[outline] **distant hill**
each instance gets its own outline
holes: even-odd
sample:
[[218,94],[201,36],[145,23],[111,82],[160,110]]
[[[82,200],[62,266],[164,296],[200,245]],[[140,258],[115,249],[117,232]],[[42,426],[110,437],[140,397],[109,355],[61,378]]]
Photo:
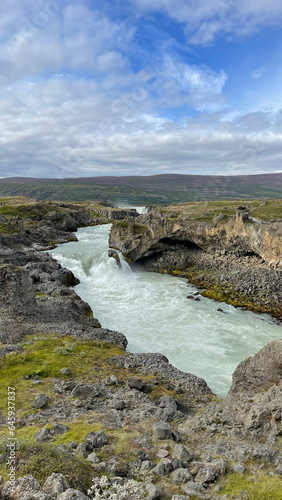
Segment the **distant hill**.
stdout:
[[270,174],[251,175],[237,176],[214,176],[169,174],[146,176],[132,176],[118,177],[110,176],[55,179],[43,179],[23,177],[5,178],[0,180],[0,196],[16,196],[21,195],[42,200],[60,200],[64,201],[71,200],[76,201],[97,200],[119,204],[161,204],[177,202],[211,200],[261,198],[282,198],[282,173]]

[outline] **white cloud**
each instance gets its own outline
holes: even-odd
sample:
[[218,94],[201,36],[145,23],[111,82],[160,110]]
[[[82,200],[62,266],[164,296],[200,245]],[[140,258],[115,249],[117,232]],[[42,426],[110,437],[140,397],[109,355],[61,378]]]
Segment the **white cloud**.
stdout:
[[[195,117],[189,117],[177,123],[150,111],[150,99],[136,101],[135,106],[123,100],[123,105],[128,107],[128,115],[119,113],[112,104],[107,91],[91,80],[55,77],[48,80],[42,80],[32,84],[20,83],[0,93],[0,106],[2,121],[0,175],[13,175],[65,177],[85,175],[128,174],[147,174],[167,172],[212,174],[219,173],[227,175],[279,170],[281,164],[282,128],[281,113],[253,113],[226,121],[222,112],[212,113],[200,113]],[[181,82],[202,89],[203,84],[200,77],[183,77],[181,71]],[[204,86],[204,94],[211,89]],[[215,85],[216,93],[222,85]],[[175,73],[178,81],[179,73]]]
[[[1,3],[0,39],[0,101],[1,139],[0,176],[21,175],[47,177],[69,177],[87,174],[148,174],[173,171],[181,173],[243,173],[279,169],[281,164],[282,126],[282,112],[255,112],[241,115],[228,109],[224,93],[227,77],[226,71],[215,71],[208,66],[187,64],[171,53],[140,69],[132,70],[130,58],[136,46],[134,26],[119,20],[113,21],[108,15],[90,9],[86,1],[42,0],[11,0],[13,9]],[[236,5],[228,18],[231,4],[223,0],[208,1],[160,0],[152,1],[134,0],[143,9],[157,8],[163,9],[176,19],[186,23],[190,38],[194,36],[194,43],[210,43],[221,31],[238,33]],[[255,10],[258,23],[267,9],[260,3],[253,4],[249,0],[240,14],[252,19]],[[169,109],[176,110],[177,119]]]
[[[67,2],[65,6],[58,0],[47,0],[43,3],[33,2],[25,9],[26,1],[14,0],[17,10],[13,11],[13,15],[9,15],[9,19],[4,18],[0,22],[0,28],[3,32],[0,61],[1,65],[0,86],[25,78],[33,78],[46,73],[60,73],[62,69],[66,68],[70,71],[85,71],[89,74],[94,75],[99,71],[105,71],[112,63],[112,69],[122,69],[126,64],[126,59],[124,60],[121,51],[127,47],[134,34],[134,29],[123,22],[114,22],[100,13],[93,11],[85,5]],[[58,6],[53,15],[48,16],[41,5],[45,7],[53,2]],[[37,13],[43,12],[45,21],[42,28],[39,27]]]
[[227,76],[225,72],[221,71],[217,73],[213,71],[209,68],[204,66],[192,66],[181,63],[177,63],[169,57],[166,57],[162,68],[162,73],[167,79],[171,80],[173,79],[182,92],[189,95],[195,102],[205,100],[211,97],[213,98],[221,94],[227,80]]
[[252,72],[251,75],[252,78],[257,79],[261,78],[263,74],[264,74],[266,70],[265,67],[262,66]]
[[262,26],[272,25],[279,26],[282,19],[282,5],[280,0],[214,0],[212,2],[209,0],[157,0],[153,2],[150,0],[130,0],[131,4],[140,9],[140,12],[153,11],[160,11],[164,12],[177,21],[186,25],[187,37],[191,43],[207,45],[213,42],[217,35],[222,35],[242,37],[252,34],[257,31]]

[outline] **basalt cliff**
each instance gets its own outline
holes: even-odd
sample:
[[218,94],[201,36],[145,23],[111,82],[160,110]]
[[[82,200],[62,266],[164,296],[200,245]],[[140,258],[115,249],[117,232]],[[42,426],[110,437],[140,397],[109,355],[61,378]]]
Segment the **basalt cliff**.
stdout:
[[167,272],[185,276],[204,290],[202,294],[215,299],[225,301],[236,306],[242,306],[258,312],[268,312],[278,318],[282,319],[282,220],[276,219],[270,223],[249,217],[248,208],[238,205],[228,217],[221,212],[210,221],[192,219],[187,208],[180,205],[173,211],[169,208],[149,208],[147,214],[134,219],[128,218],[123,222],[118,222],[113,225],[110,236],[111,253],[114,254],[114,249],[118,249],[131,264],[140,266],[150,271]]
[[[232,386],[226,399],[222,400],[213,394],[203,379],[174,368],[162,354],[133,354],[126,351],[127,341],[123,334],[103,329],[88,305],[75,294],[77,278],[43,251],[59,243],[76,239],[74,232],[80,225],[91,225],[111,221],[111,215],[80,207],[52,205],[34,207],[32,219],[21,220],[14,228],[6,228],[1,237],[0,364],[0,499],[5,500],[131,500],[152,499],[175,500],[220,499],[281,500],[282,460],[281,440],[282,376],[282,341],[273,341],[251,358],[242,362],[234,372]],[[246,241],[253,232],[239,217],[226,228],[193,225],[197,235],[181,221],[169,220],[151,211],[147,216],[137,217],[127,213],[113,227],[111,244],[115,244],[132,261],[144,263],[152,269],[184,269],[190,261],[197,262],[200,254],[213,256],[216,247],[217,258],[265,259],[268,254],[272,265],[270,272],[279,272],[279,248],[260,249],[259,239],[270,230],[266,226],[257,231],[256,246],[251,250]],[[237,241],[236,252],[230,256],[222,243],[216,243],[221,230],[224,241]],[[237,226],[245,229],[246,235],[235,234]],[[265,262],[258,269],[265,270]]]

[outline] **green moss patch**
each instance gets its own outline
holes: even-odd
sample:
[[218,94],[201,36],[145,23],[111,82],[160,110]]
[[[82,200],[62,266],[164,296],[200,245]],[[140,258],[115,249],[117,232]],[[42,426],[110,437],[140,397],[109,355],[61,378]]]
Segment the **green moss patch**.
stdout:
[[239,498],[242,491],[247,491],[249,500],[282,500],[282,482],[281,477],[275,476],[270,476],[264,472],[260,474],[256,473],[255,476],[247,476],[236,473],[228,475],[224,487],[222,490],[222,495],[238,495]]
[[133,226],[133,233],[136,234],[141,234],[145,232],[147,230],[147,226],[146,225],[142,225],[137,223],[134,223]]
[[9,224],[4,223],[0,223],[0,234],[7,235],[11,235],[18,232],[18,228]]
[[[6,392],[8,386],[16,388],[17,406],[18,413],[28,410],[32,401],[38,392],[45,392],[51,396],[51,402],[54,397],[51,392],[53,384],[51,377],[64,377],[59,370],[67,365],[70,369],[72,376],[85,382],[100,379],[112,375],[113,371],[108,359],[123,352],[119,347],[98,341],[83,341],[69,336],[63,337],[51,335],[44,335],[37,337],[26,337],[22,344],[25,352],[18,354],[12,353],[0,359],[0,377],[1,381],[0,394],[0,411],[6,410]],[[38,387],[31,384],[31,380],[35,375],[39,376],[41,383]]]
[[119,221],[121,222],[116,222],[117,226],[120,228],[127,228],[129,227],[129,223],[124,221]]

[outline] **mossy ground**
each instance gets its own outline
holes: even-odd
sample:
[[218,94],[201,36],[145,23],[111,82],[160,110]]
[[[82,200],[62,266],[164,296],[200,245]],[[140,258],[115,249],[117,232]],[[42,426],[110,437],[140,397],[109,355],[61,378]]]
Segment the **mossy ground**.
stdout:
[[[38,392],[50,393],[51,401],[54,396],[51,392],[53,384],[52,378],[67,379],[65,375],[60,374],[60,369],[67,366],[71,372],[71,377],[80,383],[97,382],[115,374],[122,383],[134,374],[125,368],[117,368],[110,360],[115,356],[124,354],[123,350],[117,346],[97,341],[82,340],[70,336],[43,335],[25,337],[22,343],[24,351],[20,353],[12,353],[0,359],[0,377],[1,381],[0,394],[0,411],[6,411],[6,387],[16,387],[17,395],[17,410],[20,414],[30,409],[30,404]],[[173,394],[174,391],[167,390],[160,384],[153,387],[150,396],[154,399],[166,394]],[[31,380],[35,375],[39,376],[40,382],[39,386],[31,384]],[[142,374],[143,381],[150,382],[154,376]]]
[[46,203],[38,203],[35,202],[31,203],[26,203],[22,204],[16,203],[7,203],[0,207],[0,213],[8,218],[16,216],[22,217],[20,218],[24,219],[29,218],[36,221],[41,220],[42,217],[52,210],[52,204]]
[[262,200],[253,200],[230,200],[201,202],[192,202],[167,205],[168,206],[161,206],[159,209],[162,214],[167,214],[171,220],[184,217],[185,216],[187,220],[194,221],[213,223],[213,217],[222,213],[224,218],[219,223],[224,223],[231,219],[236,212],[237,208],[242,205],[246,207],[249,212],[249,216],[266,222],[270,220],[278,219],[282,219],[282,201],[275,199],[269,199],[264,201],[267,203],[262,205]]
[[275,318],[282,322],[282,305],[277,303],[269,304],[267,300],[266,302],[267,296],[262,293],[257,297],[250,296],[236,290],[230,285],[221,285],[217,277],[217,273],[210,270],[197,269],[192,266],[184,270],[173,270],[171,274],[186,278],[200,289],[204,289],[201,293],[201,295],[220,302],[224,302],[233,306],[234,307],[239,307],[258,313],[270,314]]
[[[60,374],[60,369],[67,365],[75,379],[86,382],[95,379],[101,379],[112,374],[113,370],[107,361],[113,356],[124,353],[121,349],[112,345],[100,342],[78,340],[71,337],[62,337],[54,335],[40,335],[37,337],[26,337],[22,343],[24,352],[19,354],[12,354],[0,359],[0,376],[1,380],[0,395],[0,411],[4,411],[6,407],[6,390],[7,386],[16,387],[17,393],[17,411],[21,413],[30,409],[30,403],[38,392],[42,392],[50,393],[51,400],[52,377],[65,378],[65,376]],[[30,379],[36,375],[40,377],[40,391],[38,387],[32,385]]]
[[[132,376],[140,376],[144,380],[150,383],[155,376],[142,374],[118,367],[112,362],[112,357],[124,353],[120,348],[103,342],[83,340],[68,336],[48,335],[27,336],[22,343],[25,352],[18,354],[11,354],[0,360],[0,376],[1,380],[0,397],[0,410],[4,419],[7,414],[7,386],[16,387],[16,397],[17,417],[38,413],[39,420],[28,425],[16,427],[17,448],[16,457],[16,477],[32,474],[42,484],[53,471],[64,474],[72,487],[84,490],[90,486],[93,474],[93,468],[85,459],[64,453],[56,447],[60,444],[67,444],[71,441],[78,443],[85,441],[85,436],[92,431],[104,430],[109,443],[97,452],[100,461],[107,461],[114,456],[118,456],[120,461],[130,463],[137,457],[138,444],[137,439],[146,434],[150,434],[155,419],[129,424],[122,428],[113,425],[107,414],[90,411],[72,420],[58,422],[68,424],[69,431],[62,435],[54,436],[49,444],[35,442],[34,435],[43,425],[50,429],[54,426],[52,419],[45,425],[40,418],[40,410],[32,410],[31,403],[37,394],[43,392],[49,394],[50,406],[56,404],[56,398],[63,397],[53,393],[54,378],[68,379],[67,376],[60,374],[60,368],[67,367],[71,370],[71,378],[79,383],[100,382],[114,373],[123,384]],[[238,495],[244,490],[248,492],[250,500],[282,500],[280,487],[282,480],[275,476],[269,476],[267,472],[255,472],[252,477],[249,473],[243,476],[238,474],[230,474],[220,480],[222,492],[214,494],[215,498],[219,498],[224,494]],[[181,493],[181,487],[174,485],[169,475],[163,478],[155,478],[159,487],[165,492],[164,499],[169,499],[173,494]],[[179,398],[173,390],[166,390],[161,383],[154,387],[150,396],[154,399],[167,394]],[[0,454],[7,455],[7,428],[4,424],[0,429]],[[159,446],[167,444],[172,453],[173,443],[164,441],[159,442],[153,439],[154,451],[150,457],[156,464],[159,460],[156,455]],[[7,481],[9,471],[4,460],[0,465],[0,474]],[[190,450],[193,445],[192,437],[187,435],[184,443]],[[31,380],[36,374],[42,382],[38,385],[33,385]],[[140,481],[145,480],[141,474]],[[254,475],[255,481],[250,480]],[[70,396],[63,396],[71,400]]]
[[269,476],[268,472],[262,472],[258,473],[257,470],[255,474],[249,474],[244,475],[236,473],[230,474],[227,477],[222,483],[223,488],[222,488],[220,496],[227,495],[231,495],[231,499],[235,494],[237,498],[242,497],[241,492],[243,491],[247,492],[247,496],[248,500],[282,500],[282,478],[274,475]]
[[4,235],[11,235],[18,232],[18,231],[17,227],[9,225],[10,224],[0,223],[0,234]]
[[[12,353],[0,359],[0,411],[5,421],[7,417],[7,387],[16,387],[16,418],[25,417],[31,414],[38,414],[39,420],[23,426],[16,426],[17,450],[17,477],[26,474],[32,474],[42,483],[53,472],[61,472],[73,478],[72,484],[77,485],[79,473],[92,470],[84,459],[65,458],[55,446],[62,444],[66,444],[73,440],[78,444],[85,440],[85,436],[91,431],[105,430],[109,444],[98,454],[101,461],[109,459],[114,455],[127,462],[132,461],[136,456],[135,452],[138,447],[133,441],[148,431],[148,423],[136,424],[129,425],[122,429],[113,427],[110,415],[89,411],[75,420],[59,421],[68,425],[70,430],[63,435],[55,436],[50,444],[39,444],[34,441],[34,436],[43,424],[42,419],[40,415],[41,411],[32,409],[31,404],[38,393],[48,394],[49,398],[48,407],[53,406],[62,396],[53,392],[54,378],[64,380],[70,378],[60,373],[60,368],[69,367],[71,374],[71,379],[78,383],[97,383],[115,374],[122,385],[127,379],[133,376],[140,376],[145,381],[149,383],[157,376],[140,374],[117,366],[111,362],[113,357],[125,353],[122,349],[114,345],[96,341],[83,340],[68,336],[63,337],[53,334],[38,335],[25,337],[22,343],[24,351],[18,354]],[[175,391],[165,389],[162,384],[153,385],[153,389],[149,397],[156,399],[164,395],[176,395]],[[6,454],[7,424],[0,426],[0,453]],[[7,479],[8,470],[3,462],[0,466],[0,475]],[[40,384],[32,384],[35,375],[39,376]],[[45,426],[50,429],[54,425],[52,420]],[[65,396],[71,403],[72,397]],[[40,468],[40,461],[45,465]]]

